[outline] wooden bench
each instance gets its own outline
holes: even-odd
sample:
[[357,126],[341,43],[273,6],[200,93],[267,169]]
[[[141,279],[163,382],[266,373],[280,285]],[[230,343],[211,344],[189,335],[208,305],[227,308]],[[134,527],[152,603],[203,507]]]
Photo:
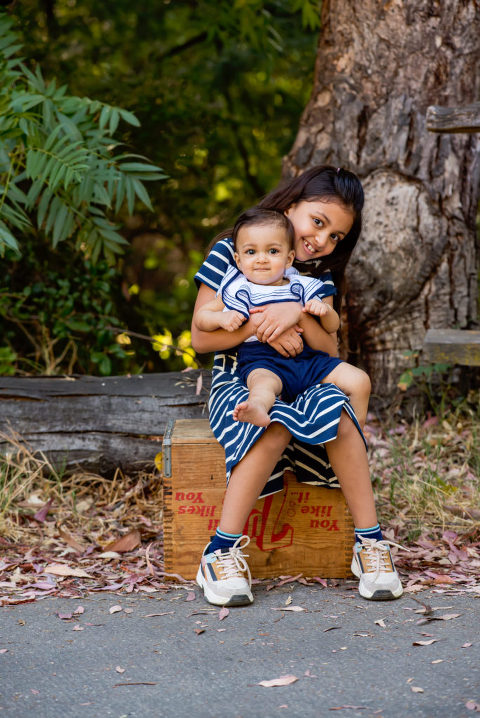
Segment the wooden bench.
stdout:
[[[327,578],[339,578],[351,576],[350,567],[354,537],[354,526],[341,490],[299,483],[292,472],[285,472],[284,490],[256,502],[243,531],[251,540],[246,552],[253,577],[260,578],[297,574]],[[163,503],[165,571],[182,575],[186,579],[195,579],[200,557],[206,544],[218,525],[226,485],[224,451],[213,435],[207,420],[179,420],[170,422],[163,439],[163,471],[164,493]]]
[[464,330],[438,329],[429,329],[425,335],[423,347],[425,354],[430,361],[437,363],[447,363],[458,364],[468,366],[480,366],[480,331]]
[[[436,363],[451,363],[469,366],[480,366],[480,331],[470,330],[437,329],[428,329],[424,339],[423,349],[427,358]],[[426,121],[427,129],[432,132],[439,133],[474,133],[480,131],[480,101],[467,106],[449,108],[438,106],[431,106],[427,108]]]

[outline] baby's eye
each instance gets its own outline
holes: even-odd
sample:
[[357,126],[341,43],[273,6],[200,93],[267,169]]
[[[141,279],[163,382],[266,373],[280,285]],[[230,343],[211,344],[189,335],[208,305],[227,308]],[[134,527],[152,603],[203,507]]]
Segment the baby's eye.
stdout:
[[272,248],[269,250],[270,254],[274,254],[272,255],[278,254],[279,250],[275,248]]
[[252,255],[256,252],[252,249],[248,249],[247,251],[246,249],[246,254],[248,255]]

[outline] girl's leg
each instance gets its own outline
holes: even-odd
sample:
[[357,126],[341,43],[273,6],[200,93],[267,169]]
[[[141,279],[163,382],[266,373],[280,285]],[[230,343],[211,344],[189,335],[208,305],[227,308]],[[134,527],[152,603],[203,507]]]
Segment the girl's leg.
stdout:
[[366,452],[363,440],[353,422],[346,413],[342,412],[337,438],[325,445],[330,462],[340,484],[354,521],[356,538],[351,568],[352,572],[360,579],[359,592],[362,597],[371,600],[388,600],[399,598],[404,592],[387,543],[382,540],[378,523]]
[[253,602],[250,573],[242,550],[248,543],[249,539],[241,535],[249,514],[254,504],[290,439],[290,433],[281,425],[274,421],[265,432],[233,470],[227,488],[219,528],[222,535],[232,538],[234,543],[229,547],[214,549],[211,544],[206,553],[202,556],[196,579],[198,585],[202,588],[206,600],[215,605],[232,606],[247,605]]
[[374,526],[377,522],[377,516],[366,451],[362,437],[346,412],[342,412],[338,432],[336,439],[325,444],[328,457],[334,472],[337,477],[353,518],[354,523],[356,527],[367,527]]
[[274,403],[276,396],[280,394],[282,390],[282,383],[279,377],[271,371],[261,368],[252,370],[247,378],[247,387],[249,390],[249,396],[247,401],[239,403],[235,408],[233,412],[233,419],[236,421],[252,423],[257,426],[268,426],[270,422],[269,412]]
[[371,383],[369,377],[363,370],[346,363],[341,363],[326,376],[321,383],[334,383],[349,397],[362,430],[365,424],[368,408],[368,404],[371,391]]
[[219,527],[221,531],[231,534],[236,534],[242,532],[251,510],[291,438],[290,434],[286,428],[277,422],[272,422],[265,432],[238,464],[233,469],[226,491]]

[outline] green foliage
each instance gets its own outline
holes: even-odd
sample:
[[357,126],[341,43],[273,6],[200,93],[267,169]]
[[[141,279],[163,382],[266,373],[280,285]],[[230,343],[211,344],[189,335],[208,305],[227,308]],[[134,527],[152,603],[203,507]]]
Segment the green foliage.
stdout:
[[298,127],[298,121],[309,96],[313,74],[320,9],[318,0],[233,0],[200,0],[194,3],[165,2],[153,3],[142,0],[134,5],[126,0],[98,3],[93,0],[56,0],[48,14],[34,0],[25,0],[13,9],[29,42],[29,52],[62,83],[67,81],[76,94],[100,97],[107,102],[133,109],[142,126],[133,135],[125,124],[121,125],[125,139],[166,170],[171,181],[153,188],[158,233],[183,249],[202,249],[219,229],[229,225],[234,217],[279,182],[282,158],[290,149]]
[[[110,281],[111,323],[117,330],[101,341],[94,330],[68,335],[77,346],[76,372],[99,371],[105,347],[113,345],[120,330],[128,330],[132,345],[121,345],[127,357],[109,356],[112,372],[178,369],[185,365],[185,355],[155,351],[143,337],[171,334],[173,345],[184,349],[196,292],[193,276],[213,235],[280,180],[282,157],[289,151],[311,89],[321,5],[317,0],[215,0],[186,3],[115,0],[51,0],[48,4],[24,0],[9,9],[28,56],[24,63],[35,83],[18,64],[10,69],[20,74],[13,84],[39,103],[19,107],[30,124],[56,120],[59,128],[47,155],[42,149],[55,128],[54,123],[32,148],[34,170],[63,166],[54,177],[56,205],[52,198],[40,208],[40,193],[26,212],[29,223],[21,233],[10,231],[25,253],[15,264],[15,292],[23,291],[19,276],[31,277],[28,254],[43,267],[54,265],[58,274],[51,287],[66,278],[73,287],[76,272],[88,273],[97,254],[116,262],[118,276]],[[58,339],[48,360],[42,357],[16,321],[31,329],[35,314],[0,321],[9,336],[3,342],[18,370],[67,372],[71,369],[72,350],[60,361],[66,345],[50,325],[45,346]],[[91,185],[93,214],[86,222],[73,211],[74,229],[68,236],[70,211],[64,195],[74,192],[90,158],[89,172],[106,170],[106,164],[95,165],[88,143],[101,139],[96,156],[111,163],[107,182],[95,193]],[[148,185],[152,205],[141,187],[161,166],[170,179]],[[66,85],[81,105],[83,129],[74,130],[81,109],[68,108]],[[73,263],[58,261],[67,246],[76,248]],[[35,179],[26,177],[15,185],[27,195]],[[121,157],[120,141],[137,157]],[[114,181],[115,170],[127,178],[123,185]],[[156,166],[148,170],[141,155],[149,157]],[[53,240],[54,231],[56,247],[48,249],[44,235]],[[24,312],[37,311],[28,300]],[[93,365],[87,347],[99,361]],[[44,77],[56,77],[55,83],[44,81]],[[119,260],[116,249],[126,251]],[[8,357],[3,366],[10,372]]]
[[437,417],[442,418],[446,411],[447,407],[454,407],[464,401],[464,396],[458,393],[457,389],[452,384],[452,375],[453,365],[446,363],[435,363],[419,364],[419,352],[415,351],[405,352],[405,357],[411,360],[414,366],[404,371],[399,378],[397,385],[401,391],[405,392],[409,389],[414,389],[421,394],[427,403],[426,410],[432,410]]
[[55,79],[46,82],[38,65],[33,73],[23,62],[13,58],[19,48],[18,37],[12,30],[13,20],[1,12],[0,17],[0,198],[0,254],[7,248],[21,252],[24,238],[45,234],[54,247],[68,239],[72,240],[76,249],[95,262],[102,253],[112,265],[126,241],[119,231],[120,225],[113,222],[110,215],[117,214],[125,202],[130,215],[134,210],[136,197],[152,210],[144,182],[166,178],[159,169],[135,154],[118,152],[120,143],[113,138],[120,120],[138,126],[138,121],[130,112],[84,97],[69,96],[65,85],[58,87]]

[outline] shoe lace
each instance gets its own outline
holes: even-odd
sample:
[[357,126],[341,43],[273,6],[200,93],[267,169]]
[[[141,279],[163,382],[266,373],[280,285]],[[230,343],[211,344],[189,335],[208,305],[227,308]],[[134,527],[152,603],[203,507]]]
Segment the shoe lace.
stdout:
[[245,559],[248,558],[248,554],[244,554],[243,550],[250,542],[250,538],[244,534],[235,542],[234,546],[230,548],[228,552],[220,553],[217,560],[219,561],[223,574],[225,578],[232,578],[244,573],[247,574],[249,586],[251,586],[251,573],[248,565]]
[[391,570],[392,565],[389,546],[393,546],[408,551],[410,550],[405,547],[392,541],[385,539],[379,540],[361,536],[360,540],[362,547],[362,554],[368,573],[374,573],[375,580],[381,571],[387,571]]

